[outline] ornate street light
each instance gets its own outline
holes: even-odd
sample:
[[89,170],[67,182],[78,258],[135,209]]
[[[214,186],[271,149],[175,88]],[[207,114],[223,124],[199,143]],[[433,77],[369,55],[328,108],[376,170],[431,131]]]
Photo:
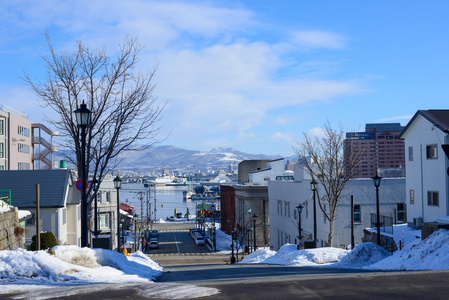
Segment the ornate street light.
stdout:
[[314,217],[314,248],[318,247],[317,246],[317,222],[316,217],[317,219],[316,204],[316,196],[317,186],[317,182],[313,179],[310,183],[311,189],[313,192],[313,201],[314,203],[313,207]]
[[87,127],[89,127],[92,113],[87,107],[85,103],[83,102],[80,107],[76,110],[74,112],[78,128],[81,128],[81,159],[80,166],[78,166],[78,170],[81,169],[81,247],[87,247],[88,245],[89,226],[88,225],[88,208],[86,190],[86,182],[87,172],[88,166],[86,166],[86,135]]
[[252,218],[253,220],[253,225],[254,231],[253,230],[254,237],[253,235],[254,242],[253,240],[254,245],[253,248],[255,252],[256,250],[256,224],[257,216],[254,214]]
[[298,231],[299,237],[298,235],[299,240],[298,245],[298,250],[302,249],[301,248],[302,239],[301,238],[302,234],[301,221],[301,214],[303,207],[304,206],[300,204],[295,208],[297,208],[298,214]]
[[116,188],[117,192],[117,244],[117,252],[120,252],[121,248],[120,241],[120,211],[119,194],[119,190],[121,187],[121,183],[122,181],[118,175],[117,173],[116,179],[115,177],[113,181],[114,183],[114,187]]
[[378,174],[377,173],[375,177],[372,177],[374,185],[376,189],[376,203],[377,221],[377,225],[376,223],[377,231],[377,243],[380,247],[381,244],[380,239],[380,221],[379,202],[379,188],[381,181],[382,177],[378,176]]

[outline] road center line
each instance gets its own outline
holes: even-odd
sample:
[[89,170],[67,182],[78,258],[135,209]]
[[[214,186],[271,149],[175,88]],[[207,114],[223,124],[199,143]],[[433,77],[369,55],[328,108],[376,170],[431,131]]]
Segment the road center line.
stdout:
[[179,254],[180,253],[181,253],[179,249],[178,244],[176,237],[175,232],[173,232],[174,237],[176,246]]

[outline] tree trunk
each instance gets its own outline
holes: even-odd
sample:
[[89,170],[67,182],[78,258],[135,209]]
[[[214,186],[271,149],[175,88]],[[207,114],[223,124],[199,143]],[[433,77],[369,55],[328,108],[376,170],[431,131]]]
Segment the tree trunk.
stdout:
[[328,245],[326,246],[331,247],[332,247],[333,239],[334,226],[334,222],[335,218],[333,216],[329,222],[329,230],[328,241]]

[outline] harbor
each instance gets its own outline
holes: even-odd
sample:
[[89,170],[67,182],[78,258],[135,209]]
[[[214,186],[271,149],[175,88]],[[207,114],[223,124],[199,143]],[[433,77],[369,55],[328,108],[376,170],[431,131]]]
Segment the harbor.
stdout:
[[[130,183],[128,184],[123,184],[120,190],[120,201],[134,207],[138,215],[140,221],[142,215],[146,219],[148,218],[152,221],[160,222],[160,220],[167,221],[172,217],[171,221],[179,219],[187,219],[187,212],[191,217],[196,216],[197,204],[215,204],[216,209],[220,210],[219,192],[215,192],[215,197],[209,193],[203,198],[198,194],[188,193],[191,191],[188,185],[177,186],[165,185],[150,185],[146,186],[140,183]],[[185,194],[190,194],[190,197],[186,197]],[[175,218],[180,215],[182,218]],[[217,186],[215,190],[219,191]]]

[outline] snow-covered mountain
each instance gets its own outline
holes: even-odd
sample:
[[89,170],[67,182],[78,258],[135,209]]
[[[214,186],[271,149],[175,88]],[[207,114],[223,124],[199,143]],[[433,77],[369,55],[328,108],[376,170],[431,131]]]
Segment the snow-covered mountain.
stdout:
[[[167,146],[154,146],[144,151],[126,151],[121,154],[119,160],[123,159],[119,165],[115,170],[122,171],[134,171],[138,172],[161,171],[165,169],[172,170],[180,170],[184,172],[195,171],[204,171],[208,169],[219,169],[228,170],[230,164],[233,169],[237,169],[239,163],[244,160],[263,159],[275,159],[283,157],[279,155],[252,154],[246,153],[230,148],[215,148],[207,152],[184,149],[169,145]],[[65,159],[62,154],[69,154],[65,151],[61,150],[55,154],[55,160]],[[293,156],[285,159],[295,159]]]
[[261,154],[252,154],[241,152],[231,148],[215,148],[210,151],[206,152],[184,149],[173,146],[157,146],[149,149],[143,152],[127,152],[124,161],[120,164],[119,169],[140,171],[159,169],[176,169],[188,171],[189,170],[196,170],[208,168],[221,169],[227,169],[231,164],[235,169],[241,161],[253,159],[276,159],[282,157],[278,155],[273,156]]

